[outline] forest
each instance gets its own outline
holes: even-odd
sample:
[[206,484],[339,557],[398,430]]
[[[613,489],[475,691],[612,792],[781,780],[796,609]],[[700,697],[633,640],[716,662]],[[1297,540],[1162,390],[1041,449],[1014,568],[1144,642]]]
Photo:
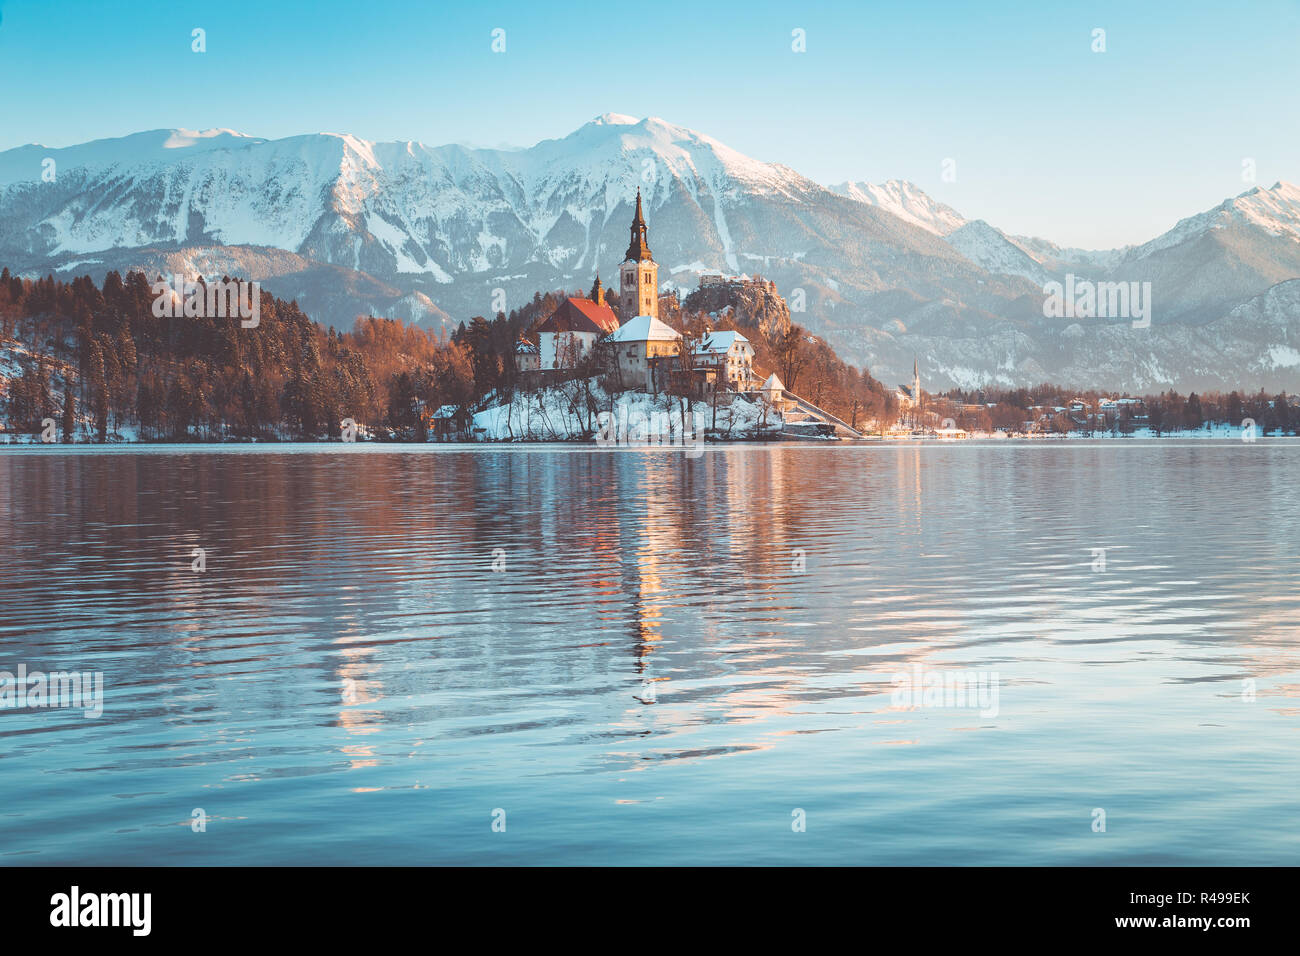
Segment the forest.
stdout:
[[[350,332],[323,327],[292,303],[262,292],[258,327],[244,329],[238,319],[155,315],[153,283],[141,272],[109,272],[100,286],[85,276],[67,280],[21,278],[0,270],[0,430],[10,434],[51,436],[64,441],[308,440],[338,438],[345,418],[360,424],[372,437],[421,441],[430,437],[433,410],[451,409],[463,428],[474,412],[539,384],[515,367],[516,347],[565,300],[583,291],[538,293],[522,307],[491,318],[475,316],[452,331],[423,328],[392,319],[359,316]],[[926,400],[926,409],[973,431],[1024,430],[1032,422],[1042,430],[1102,432],[1142,425],[1158,433],[1251,419],[1264,431],[1295,432],[1300,420],[1294,397],[1259,393],[1153,394],[1124,404],[1106,416],[1097,411],[1106,395],[1045,384],[1027,389],[954,390]],[[775,371],[786,387],[855,426],[890,424],[901,414],[896,395],[869,374],[840,360],[827,344],[796,324],[766,331],[734,322],[730,312],[691,312],[671,292],[660,298],[660,314],[693,341],[709,330],[737,329],[755,348],[754,368],[763,376]],[[569,372],[600,378],[603,373],[597,348],[592,364]]]
[[[60,440],[307,440],[339,437],[341,421],[350,418],[378,437],[421,441],[429,435],[431,410],[452,407],[462,422],[485,404],[507,401],[517,389],[537,386],[515,368],[515,348],[572,293],[538,293],[521,308],[490,318],[475,316],[449,333],[376,317],[359,317],[349,332],[317,324],[296,305],[262,291],[258,327],[246,329],[234,318],[155,315],[153,283],[141,272],[109,272],[99,287],[87,276],[69,280],[16,278],[5,267],[0,278],[0,427],[10,434],[38,435],[52,426]],[[869,375],[839,360],[825,343],[793,325],[785,333],[769,336],[744,328],[756,351],[756,367],[765,374],[775,370],[786,385],[847,420],[864,420],[892,414],[892,395]],[[697,336],[706,324],[718,330],[737,327],[726,319],[684,312],[671,293],[661,303],[681,328]]]

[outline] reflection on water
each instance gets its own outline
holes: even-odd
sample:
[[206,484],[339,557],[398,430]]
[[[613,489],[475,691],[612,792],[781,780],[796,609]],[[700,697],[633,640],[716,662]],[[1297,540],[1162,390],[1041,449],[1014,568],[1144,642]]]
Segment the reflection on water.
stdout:
[[[1295,862],[1300,619],[1296,443],[1165,442],[723,447],[692,460],[674,452],[552,448],[247,447],[5,452],[0,458],[0,669],[103,671],[105,712],[0,708],[0,863],[1078,863],[1284,863]],[[998,710],[897,704],[896,673],[997,674]],[[206,833],[190,828],[195,808],[207,814]],[[206,571],[191,570],[194,548],[205,549]],[[805,811],[807,832],[792,830],[793,810]],[[1106,833],[1092,831],[1096,808],[1106,811]],[[506,832],[491,829],[495,809],[505,810]]]

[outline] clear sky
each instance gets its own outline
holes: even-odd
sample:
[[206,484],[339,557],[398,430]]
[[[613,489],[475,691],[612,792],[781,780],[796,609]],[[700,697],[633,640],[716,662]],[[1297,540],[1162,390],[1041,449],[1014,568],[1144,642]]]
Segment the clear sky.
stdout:
[[[349,132],[366,139],[521,146],[565,135],[602,112],[652,115],[701,131],[755,158],[784,163],[818,181],[909,179],[967,216],[1069,245],[1107,247],[1150,239],[1183,218],[1257,185],[1300,180],[1300,0],[1225,2],[914,2],[880,3],[750,2],[464,3],[355,0],[106,3],[77,0],[0,0],[0,150],[33,142],[58,146],[148,129],[226,127],[267,138],[317,131]],[[207,53],[191,52],[191,29],[206,30]],[[505,29],[506,52],[491,52],[493,28]],[[805,30],[807,52],[793,53],[791,32]],[[1106,52],[1092,52],[1095,28],[1105,29]],[[946,158],[957,161],[954,183],[940,176]],[[1245,159],[1255,162],[1256,184],[1242,180]]]

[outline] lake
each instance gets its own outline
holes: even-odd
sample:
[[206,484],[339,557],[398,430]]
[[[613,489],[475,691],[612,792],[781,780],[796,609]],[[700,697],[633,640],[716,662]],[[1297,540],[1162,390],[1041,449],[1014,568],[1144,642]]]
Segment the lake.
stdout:
[[709,446],[702,455],[579,446],[161,446],[0,450],[0,672],[102,674],[102,708],[0,706],[0,864],[1285,864],[1300,856],[1300,442],[1164,440]]

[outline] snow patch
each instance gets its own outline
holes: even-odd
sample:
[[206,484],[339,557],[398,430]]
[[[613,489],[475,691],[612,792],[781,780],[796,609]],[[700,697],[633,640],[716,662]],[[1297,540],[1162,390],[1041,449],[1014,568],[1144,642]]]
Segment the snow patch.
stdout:
[[1291,367],[1300,366],[1300,350],[1289,346],[1282,345],[1270,348],[1268,352],[1268,358],[1274,368]]

